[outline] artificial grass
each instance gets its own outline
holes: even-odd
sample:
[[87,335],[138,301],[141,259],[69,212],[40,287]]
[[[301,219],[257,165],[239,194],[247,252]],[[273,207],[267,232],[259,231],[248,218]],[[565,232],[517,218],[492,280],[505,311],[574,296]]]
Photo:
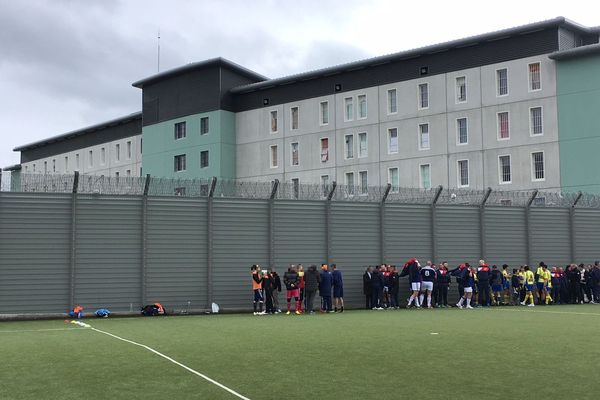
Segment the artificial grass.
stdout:
[[[513,307],[467,310],[348,311],[342,314],[286,316],[225,315],[85,320],[94,327],[149,346],[210,377],[251,399],[326,399],[471,398],[486,399],[529,398],[597,398],[600,352],[598,344],[600,329],[600,305],[527,308]],[[0,322],[0,399],[236,399],[231,394],[144,349],[87,329],[65,324],[61,321]],[[73,328],[56,331],[35,330]]]

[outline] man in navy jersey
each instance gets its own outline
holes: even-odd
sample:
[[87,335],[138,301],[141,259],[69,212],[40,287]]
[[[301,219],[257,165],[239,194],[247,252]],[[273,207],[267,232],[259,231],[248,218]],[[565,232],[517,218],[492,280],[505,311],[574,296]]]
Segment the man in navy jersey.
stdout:
[[422,282],[421,285],[420,304],[423,304],[424,299],[424,295],[427,295],[427,308],[430,309],[432,308],[431,302],[434,282],[436,281],[436,272],[432,266],[431,261],[428,261],[426,266],[421,269],[420,272]]
[[472,309],[471,302],[473,291],[474,279],[473,274],[467,263],[460,265],[458,271],[460,271],[459,277],[463,286],[463,295],[460,299],[457,307],[462,309],[464,304],[466,303],[466,309]]
[[421,288],[421,284],[420,265],[416,258],[413,258],[405,264],[405,267],[400,275],[400,277],[408,275],[411,287],[412,293],[408,301],[407,308],[410,308],[414,300],[415,308],[420,308],[419,299],[419,293]]

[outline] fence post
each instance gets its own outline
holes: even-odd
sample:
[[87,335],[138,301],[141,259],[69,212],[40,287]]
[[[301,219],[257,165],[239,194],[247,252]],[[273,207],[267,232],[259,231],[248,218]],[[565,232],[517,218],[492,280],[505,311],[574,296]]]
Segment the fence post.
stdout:
[[532,251],[531,252],[532,234],[530,220],[530,211],[531,205],[538,194],[538,190],[536,189],[528,200],[525,209],[526,236],[527,244],[527,265],[531,266],[532,265],[531,261]]
[[79,172],[75,170],[74,175],[71,199],[71,241],[70,264],[70,268],[69,302],[69,309],[73,309],[75,305],[75,296],[76,274],[76,262],[77,232],[76,225],[77,221],[76,218],[77,196],[79,181]]
[[214,176],[211,181],[211,185],[209,191],[207,201],[207,276],[207,308],[212,310],[213,296],[213,198],[217,180]]
[[436,223],[437,215],[436,204],[440,196],[443,188],[441,184],[436,190],[433,200],[431,204],[431,229],[432,251],[432,263],[436,263],[437,261],[437,221]]
[[274,261],[274,204],[278,189],[279,185],[279,180],[275,179],[272,184],[272,188],[268,204],[269,208],[268,232],[268,241],[269,239],[268,247],[269,251],[268,258],[268,263],[269,267],[273,267]]
[[485,212],[485,205],[492,191],[491,187],[488,187],[481,202],[479,206],[480,232],[480,259],[486,260],[487,256],[487,244],[486,235]]
[[145,179],[142,200],[142,252],[141,275],[140,296],[141,306],[144,306],[147,302],[147,252],[148,224],[147,220],[148,196],[151,179],[150,174],[147,174]]
[[385,233],[385,203],[391,189],[391,184],[388,183],[383,196],[380,203],[380,231],[379,229],[380,235],[380,264],[386,263],[386,256]]
[[327,197],[326,204],[325,216],[326,244],[326,258],[327,264],[331,264],[332,260],[331,259],[331,252],[332,254],[331,245],[331,199],[332,199],[337,186],[337,182],[333,180],[332,184],[332,188]]
[[577,196],[570,208],[570,218],[569,223],[570,227],[570,263],[577,263],[577,248],[576,237],[575,214],[575,208],[582,196],[581,190],[577,195]]

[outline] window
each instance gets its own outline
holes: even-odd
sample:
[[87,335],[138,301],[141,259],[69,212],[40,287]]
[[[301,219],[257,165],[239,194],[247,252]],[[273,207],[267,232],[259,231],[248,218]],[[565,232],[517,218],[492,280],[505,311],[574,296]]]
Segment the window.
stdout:
[[44,174],[47,174],[47,161],[44,161]]
[[202,117],[200,120],[200,134],[203,135],[208,134],[209,132],[209,117]]
[[505,67],[504,69],[500,69],[496,70],[496,78],[497,92],[497,96],[503,96],[508,95],[508,79],[507,70]]
[[425,123],[426,124],[419,124],[419,150],[426,150],[430,149],[429,124]]
[[500,184],[512,183],[511,164],[511,159],[510,155],[505,155],[503,156],[499,156],[499,166],[500,180]]
[[101,148],[101,161],[100,161],[102,165],[105,164],[106,160],[106,155],[105,148]]
[[321,178],[322,197],[327,197],[329,194],[329,175],[322,175]]
[[89,167],[93,167],[93,152],[91,149],[88,154],[88,165]]
[[329,159],[329,153],[328,138],[321,138],[320,141],[320,146],[321,162],[323,163],[328,161]]
[[293,178],[292,180],[292,184],[293,198],[297,199],[299,196],[299,179],[297,178]]
[[388,130],[388,154],[394,154],[398,153],[398,129],[396,128],[391,128],[389,129]]
[[541,72],[540,63],[533,63],[528,65],[529,75],[529,90],[534,91],[541,90]]
[[393,114],[397,113],[397,90],[395,89],[391,89],[387,91],[388,101],[388,114]]
[[33,171],[35,174],[36,170],[36,164],[33,164]]
[[505,206],[511,206],[512,204],[512,200],[510,199],[500,199],[500,205]]
[[76,170],[79,170],[80,166],[80,158],[79,154],[76,154],[75,159],[75,164]]
[[456,80],[456,102],[458,103],[462,103],[467,101],[466,77],[462,76],[464,77],[457,77]]
[[360,171],[359,174],[359,194],[364,195],[368,194],[368,172],[366,171]]
[[69,170],[68,161],[68,157],[67,155],[64,159],[65,163],[65,172],[66,174]]
[[292,107],[290,111],[291,113],[291,129],[293,130],[297,130],[299,126],[299,108],[297,107]]
[[174,170],[175,172],[184,171],[186,170],[186,155],[184,154],[182,155],[178,155],[174,156]]
[[545,206],[546,204],[546,197],[542,196],[534,198],[533,203],[534,206]]
[[498,128],[498,139],[501,140],[509,139],[510,138],[509,119],[509,113],[507,112],[501,112],[497,114]]
[[278,146],[276,145],[271,145],[270,148],[270,167],[273,168],[277,168],[278,166]]
[[329,122],[329,112],[328,103],[329,102],[325,101],[320,103],[320,125],[327,125]]
[[367,157],[368,152],[367,145],[368,147],[367,140],[367,134],[368,133],[364,132],[358,134],[359,143],[358,156],[359,158],[366,157]]
[[120,161],[120,144],[116,144],[115,149],[116,154],[115,156],[117,161]]
[[179,187],[174,189],[174,195],[177,196],[185,196],[186,194],[186,188],[184,187]]
[[295,143],[291,143],[291,165],[294,166],[298,166],[299,164],[299,146],[298,142],[293,142]]
[[543,126],[542,107],[535,107],[530,109],[530,131],[531,135],[543,135]]
[[117,178],[117,182],[120,175],[120,173],[119,172],[115,172],[115,177]]
[[345,174],[345,179],[348,192],[349,195],[354,195],[354,174],[353,172],[349,172]]
[[345,135],[345,157],[346,159],[350,159],[354,158],[353,149],[354,151],[353,141],[353,137],[355,137],[351,134],[349,135]]
[[344,99],[344,119],[345,121],[349,121],[353,120],[353,113],[354,109],[353,102],[353,97],[349,97]]
[[391,192],[397,193],[399,190],[399,169],[396,167],[392,168],[388,168],[388,182],[391,186]]
[[457,119],[457,143],[460,144],[467,144],[468,142],[468,129],[467,118],[461,118]]
[[139,153],[142,154],[143,150],[143,138],[140,138],[140,149]]
[[358,99],[358,117],[359,119],[363,119],[367,118],[367,102],[366,95],[359,95],[357,99]]
[[127,141],[127,159],[131,159],[132,155],[132,143],[131,141]]
[[52,161],[52,165],[53,173],[57,172],[56,171],[56,161],[54,158]]
[[205,168],[209,166],[209,151],[201,151],[200,156],[200,166],[201,168]]
[[458,186],[461,187],[468,187],[469,185],[469,164],[468,160],[459,160],[458,163]]
[[428,85],[429,84],[425,83],[423,84],[419,84],[418,87],[418,91],[419,109],[425,109],[429,107],[429,100]]
[[276,133],[278,130],[278,112],[275,110],[274,110],[270,112],[270,129],[271,133]]
[[544,152],[535,152],[531,154],[532,166],[532,181],[543,181],[545,178]]
[[185,121],[183,122],[175,123],[174,126],[174,139],[176,140],[181,139],[186,137],[186,123]]
[[127,177],[131,177],[131,170],[126,170],[126,175]]
[[424,164],[420,165],[420,187],[426,189],[430,189],[431,187],[431,177],[430,164]]

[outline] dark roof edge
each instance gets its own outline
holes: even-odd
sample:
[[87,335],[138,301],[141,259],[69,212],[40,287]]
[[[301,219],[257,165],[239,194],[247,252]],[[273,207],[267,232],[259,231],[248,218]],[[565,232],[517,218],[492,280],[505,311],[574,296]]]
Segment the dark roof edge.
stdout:
[[137,119],[142,119],[142,112],[140,111],[128,115],[107,121],[69,132],[38,141],[14,148],[13,151],[25,151],[37,147],[45,146],[54,142],[64,141],[68,139],[115,125],[121,125]]
[[193,62],[185,65],[161,72],[146,78],[137,81],[132,83],[132,87],[143,88],[144,85],[149,84],[168,77],[177,75],[191,70],[215,65],[228,67],[234,71],[252,79],[260,81],[268,80],[268,77],[257,73],[236,63],[221,57],[214,58],[197,62]]
[[413,49],[409,50],[338,65],[297,74],[282,77],[256,83],[239,86],[231,89],[230,93],[240,93],[249,92],[296,81],[309,79],[341,72],[404,59],[407,58],[413,58],[418,56],[470,45],[485,41],[489,41],[502,38],[508,35],[518,35],[547,28],[561,26],[587,34],[600,32],[600,27],[589,28],[569,20],[564,17],[558,17],[556,18],[487,33]]
[[551,53],[548,57],[554,60],[562,60],[576,58],[596,54],[600,54],[600,43],[597,43],[578,47]]
[[3,171],[18,171],[22,169],[22,168],[21,164],[16,164],[14,165],[8,166],[4,168],[3,167]]

